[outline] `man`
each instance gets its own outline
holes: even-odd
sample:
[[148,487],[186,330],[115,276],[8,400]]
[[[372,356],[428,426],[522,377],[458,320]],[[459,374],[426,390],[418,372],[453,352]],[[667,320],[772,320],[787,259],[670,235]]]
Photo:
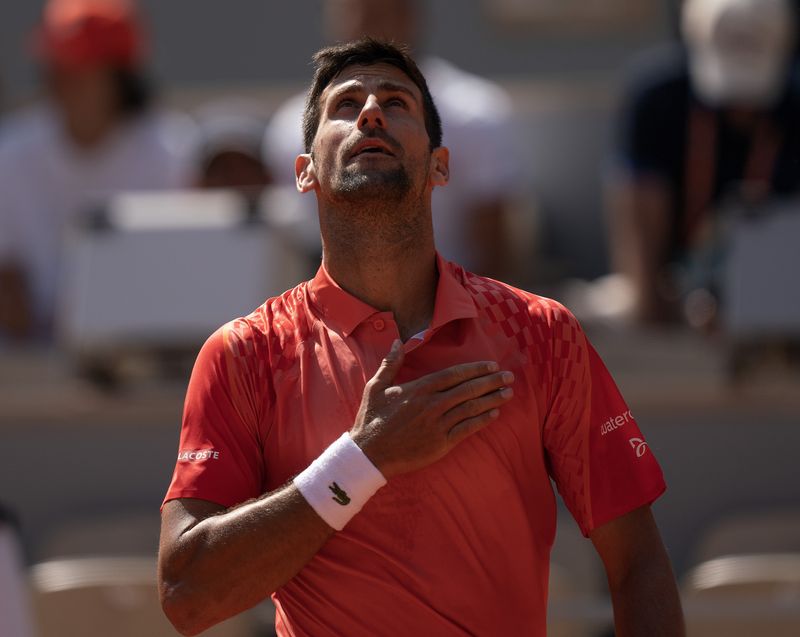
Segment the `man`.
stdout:
[[177,466],[163,507],[159,575],[164,611],[183,634],[195,634],[273,594],[278,635],[544,635],[549,553],[555,530],[555,503],[550,476],[605,562],[614,602],[618,635],[683,635],[681,613],[669,562],[648,506],[664,489],[662,473],[608,375],[572,316],[560,304],[466,272],[436,255],[431,218],[431,192],[448,181],[448,150],[441,145],[441,124],[425,81],[410,56],[393,46],[368,39],[320,50],[303,123],[306,151],[295,162],[298,189],[317,194],[324,259],[317,276],[217,331],[201,350],[188,391]]
[[[507,221],[520,197],[520,167],[523,163],[510,97],[499,85],[457,67],[445,58],[426,54],[417,58],[445,124],[448,146],[452,154],[450,187],[435,190],[433,197],[433,219],[438,251],[446,258],[457,262],[471,271],[495,278],[520,277],[525,273],[511,271],[514,265],[507,236]],[[422,41],[423,9],[416,0],[324,0],[323,6],[323,31],[329,43],[342,42],[367,37],[407,44],[414,52]],[[299,133],[306,95],[298,94],[286,101],[271,118],[264,141],[264,154],[278,185],[283,186],[294,196],[281,201],[283,216],[293,218],[295,228],[308,225],[308,251],[319,254],[319,234],[313,201],[295,194],[294,158],[303,150],[303,141]]]
[[[790,0],[689,0],[682,6],[682,34],[686,45],[652,57],[639,69],[624,101],[615,175],[611,188],[612,248],[615,268],[629,280],[634,294],[636,318],[646,322],[664,322],[679,318],[681,297],[700,298],[692,290],[715,288],[714,270],[719,268],[719,225],[731,206],[763,206],[774,199],[798,194],[800,185],[800,86],[790,72],[796,25]],[[706,322],[687,304],[690,322],[700,327]]]
[[140,16],[129,0],[48,0],[35,35],[35,52],[47,90],[47,100],[8,119],[0,146],[0,189],[3,199],[0,208],[0,335],[16,340],[52,338],[63,264],[61,257],[62,245],[67,228],[81,215],[95,210],[113,193],[126,190],[172,188],[188,185],[193,130],[187,118],[161,112],[151,106],[151,92],[144,75],[145,45]]

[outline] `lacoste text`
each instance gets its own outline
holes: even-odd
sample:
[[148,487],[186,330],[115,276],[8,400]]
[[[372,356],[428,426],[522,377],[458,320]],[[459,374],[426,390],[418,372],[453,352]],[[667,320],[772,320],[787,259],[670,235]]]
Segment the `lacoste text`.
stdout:
[[180,451],[178,455],[178,461],[195,461],[212,459],[215,460],[219,459],[219,453],[221,452],[211,449],[205,450],[194,450]]

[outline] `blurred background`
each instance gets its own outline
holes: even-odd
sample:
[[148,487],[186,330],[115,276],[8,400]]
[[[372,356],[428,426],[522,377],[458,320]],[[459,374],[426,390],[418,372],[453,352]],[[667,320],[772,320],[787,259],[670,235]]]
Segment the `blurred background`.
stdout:
[[[321,257],[313,198],[294,192],[292,160],[302,149],[299,120],[313,52],[325,44],[366,34],[410,43],[443,117],[445,143],[452,151],[452,183],[433,197],[439,250],[473,270],[558,299],[575,311],[619,384],[665,473],[669,489],[654,508],[684,596],[690,635],[800,635],[800,290],[800,86],[796,77],[798,8],[793,0],[599,0],[588,2],[529,0],[299,0],[290,3],[91,0],[4,2],[0,19],[0,637],[174,634],[157,609],[154,575],[160,503],[174,467],[185,384],[199,345],[220,325],[314,274]],[[586,637],[613,634],[602,568],[568,515],[562,517],[553,554],[549,634]],[[207,634],[257,636],[274,634],[267,604]]]

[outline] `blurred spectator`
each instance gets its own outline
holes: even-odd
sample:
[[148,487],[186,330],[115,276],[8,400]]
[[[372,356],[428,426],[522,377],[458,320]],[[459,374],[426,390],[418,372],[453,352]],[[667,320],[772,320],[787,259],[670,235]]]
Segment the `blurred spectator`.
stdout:
[[56,306],[62,237],[66,227],[78,216],[97,206],[111,193],[120,190],[165,188],[189,185],[188,166],[191,130],[188,118],[159,113],[151,105],[151,90],[143,74],[144,44],[140,19],[133,5],[125,0],[49,0],[33,38],[33,48],[41,69],[48,99],[9,120],[0,151],[0,334],[16,338],[49,336]]
[[[679,318],[683,294],[686,311],[693,302],[714,307],[713,294],[701,297],[690,292],[715,286],[713,282],[702,280],[714,266],[714,252],[725,210],[738,205],[759,206],[774,198],[796,194],[800,188],[800,85],[790,71],[797,23],[789,0],[686,0],[681,21],[684,45],[649,57],[635,76],[625,98],[615,171],[610,198],[612,218],[612,251],[615,269],[628,277],[634,297],[634,314],[645,322],[665,322]],[[706,273],[695,274],[691,283],[675,275],[697,267],[699,262]]]
[[[436,189],[433,196],[433,218],[438,248],[445,257],[456,261],[475,272],[499,278],[514,277],[507,270],[509,266],[504,221],[520,185],[519,159],[514,150],[512,107],[509,96],[496,84],[462,70],[445,60],[434,56],[415,55],[420,67],[427,80],[444,125],[444,145],[451,150],[450,181],[447,187]],[[329,41],[346,41],[368,36],[407,44],[413,49],[418,43],[420,24],[418,3],[411,0],[327,0],[323,3],[325,32]],[[295,188],[294,164],[296,156],[304,152],[301,131],[305,94],[292,97],[273,115],[265,140],[264,152],[276,183]],[[312,225],[317,223],[314,202],[297,195],[296,213]],[[318,232],[306,234],[318,237]]]
[[198,185],[202,188],[230,188],[242,191],[250,200],[255,200],[263,188],[272,181],[262,158],[261,148],[266,126],[267,118],[262,116],[253,105],[237,100],[224,100],[204,105],[196,114],[199,135],[198,154],[199,160],[198,173]]
[[0,633],[5,637],[33,637],[34,631],[28,592],[28,582],[23,566],[17,529],[11,514],[0,505]]

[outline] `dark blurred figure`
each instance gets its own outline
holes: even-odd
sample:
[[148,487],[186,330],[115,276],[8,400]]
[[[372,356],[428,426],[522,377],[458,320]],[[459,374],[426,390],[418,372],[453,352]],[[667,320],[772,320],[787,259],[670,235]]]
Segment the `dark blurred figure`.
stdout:
[[775,199],[796,194],[800,188],[800,85],[790,70],[797,26],[791,0],[686,0],[682,13],[683,44],[644,59],[625,97],[615,170],[611,186],[612,248],[615,269],[627,277],[632,290],[634,316],[642,322],[667,322],[679,319],[682,309],[690,322],[699,326],[712,321],[715,312],[714,281],[702,281],[717,264],[714,245],[726,208],[759,206]]
[[140,19],[133,5],[125,0],[49,0],[33,37],[33,50],[41,68],[47,99],[29,110],[12,116],[5,128],[0,151],[0,336],[22,339],[30,337],[49,338],[56,308],[63,232],[77,216],[100,205],[110,193],[125,190],[189,186],[189,161],[192,129],[188,119],[157,112],[151,105],[151,90],[143,71],[145,47]]
[[252,106],[242,101],[226,100],[205,105],[196,114],[199,135],[198,154],[199,159],[198,174],[198,186],[202,188],[234,189],[244,193],[250,199],[256,199],[263,188],[271,183],[270,174],[262,159],[262,145],[267,120]]
[[[458,68],[444,59],[416,53],[416,58],[425,76],[444,123],[443,144],[451,150],[450,181],[446,188],[436,189],[433,196],[433,219],[439,251],[448,259],[455,260],[471,271],[498,278],[515,279],[515,273],[509,271],[509,253],[505,221],[520,188],[520,160],[515,146],[512,104],[506,92],[494,83]],[[421,20],[419,3],[412,0],[324,0],[324,31],[329,42],[354,40],[366,36],[408,45],[413,51],[420,41]],[[294,188],[294,161],[303,151],[301,121],[305,95],[297,95],[280,108],[272,118],[265,141],[265,156],[277,183]],[[298,212],[315,229],[307,234],[318,239],[317,214],[314,204],[297,195]]]

